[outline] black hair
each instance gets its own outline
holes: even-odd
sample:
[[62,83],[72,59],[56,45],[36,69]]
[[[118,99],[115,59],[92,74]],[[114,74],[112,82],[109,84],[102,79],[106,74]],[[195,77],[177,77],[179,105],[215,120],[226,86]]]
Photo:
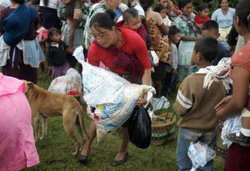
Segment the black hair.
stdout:
[[90,29],[93,25],[96,28],[104,28],[110,30],[112,30],[112,27],[115,26],[115,20],[114,22],[115,17],[115,13],[111,10],[108,10],[104,13],[99,13],[97,14],[91,19],[90,24]]
[[67,4],[66,5],[66,17],[70,19],[73,19],[75,5],[75,1],[73,0],[72,0]]
[[149,8],[153,5],[154,1],[152,0],[140,0],[140,4],[144,10],[146,12],[148,9]]
[[157,5],[154,9],[154,11],[159,13],[163,10],[166,9],[166,8],[159,4],[160,5]]
[[[220,4],[221,4],[223,0],[219,0]],[[229,3],[229,0],[226,1]]]
[[181,33],[181,30],[174,25],[173,25],[169,27],[169,31],[168,33],[169,39],[171,35],[176,35],[177,33]]
[[201,3],[199,6],[198,10],[201,11],[206,10],[204,9],[209,9],[210,8],[208,3]]
[[14,2],[20,4],[24,4],[26,2],[23,0],[13,0]]
[[126,10],[125,10],[123,14],[123,19],[126,23],[128,21],[130,17],[135,18],[139,18],[139,16],[138,11],[134,8],[130,8]]
[[56,28],[51,28],[50,30],[49,28],[48,35],[47,42],[50,43],[53,41],[52,38],[55,33],[57,33],[61,34],[61,31]]
[[206,37],[202,38],[196,42],[194,49],[197,54],[198,52],[203,56],[206,61],[211,62],[217,57],[218,51],[218,41],[215,39],[211,37]]
[[202,26],[202,29],[200,30],[214,30],[218,32],[219,32],[219,26],[217,22],[213,20],[208,20],[210,21],[206,21]]
[[179,1],[179,8],[181,9],[185,7],[188,3],[193,3],[193,0],[183,0]]
[[240,23],[244,24],[248,29],[250,32],[250,1],[248,0],[240,0],[237,5],[236,8],[236,16],[238,16],[240,21]]

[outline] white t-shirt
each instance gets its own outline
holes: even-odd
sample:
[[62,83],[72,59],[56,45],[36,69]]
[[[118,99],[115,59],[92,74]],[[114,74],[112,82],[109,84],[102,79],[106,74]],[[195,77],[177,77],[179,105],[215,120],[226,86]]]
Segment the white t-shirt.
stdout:
[[[48,0],[48,7],[47,5],[48,8],[57,9],[59,7],[63,7],[64,5],[62,1],[60,0]],[[40,0],[40,2],[39,6],[44,7],[46,7],[44,3],[44,0]]]
[[170,27],[172,23],[168,16],[166,16],[163,20],[164,25],[168,26],[169,27]]

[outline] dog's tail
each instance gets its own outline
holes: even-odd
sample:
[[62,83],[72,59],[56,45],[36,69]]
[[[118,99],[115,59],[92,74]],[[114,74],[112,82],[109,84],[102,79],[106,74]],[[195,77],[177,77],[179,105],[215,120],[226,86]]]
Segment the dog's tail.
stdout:
[[[79,132],[81,137],[83,137],[83,135],[86,140],[89,139],[89,136],[85,128],[85,125],[83,119],[83,110],[81,106],[80,105],[80,110],[76,112],[79,114],[77,115],[79,120],[80,125],[80,129]],[[84,131],[84,135],[83,133]]]

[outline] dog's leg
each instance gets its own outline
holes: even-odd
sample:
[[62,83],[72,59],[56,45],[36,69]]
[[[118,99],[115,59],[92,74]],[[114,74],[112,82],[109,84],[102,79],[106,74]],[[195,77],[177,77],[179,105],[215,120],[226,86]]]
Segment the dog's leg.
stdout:
[[75,118],[76,118],[75,114],[73,114],[74,111],[72,110],[68,110],[70,111],[64,111],[63,114],[63,122],[65,130],[68,134],[74,141],[75,145],[75,150],[76,150],[73,154],[73,155],[77,155],[80,148],[80,142],[74,133],[73,126],[75,123]]
[[46,138],[47,136],[47,115],[43,114],[41,114],[42,118],[43,118],[42,123],[42,137],[40,138],[41,140]]
[[40,131],[39,126],[40,128],[39,121],[39,113],[40,112],[36,111],[31,112],[33,113],[33,123],[34,127],[35,141],[38,141],[40,135]]

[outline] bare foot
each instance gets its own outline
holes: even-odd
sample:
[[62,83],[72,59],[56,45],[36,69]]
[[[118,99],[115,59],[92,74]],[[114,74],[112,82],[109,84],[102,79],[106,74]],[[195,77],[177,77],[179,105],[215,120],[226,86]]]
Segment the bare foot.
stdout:
[[116,161],[119,161],[125,158],[123,157],[125,156],[127,152],[118,152],[115,158]]
[[81,153],[82,156],[88,156],[89,150],[89,146],[86,141],[82,148]]

